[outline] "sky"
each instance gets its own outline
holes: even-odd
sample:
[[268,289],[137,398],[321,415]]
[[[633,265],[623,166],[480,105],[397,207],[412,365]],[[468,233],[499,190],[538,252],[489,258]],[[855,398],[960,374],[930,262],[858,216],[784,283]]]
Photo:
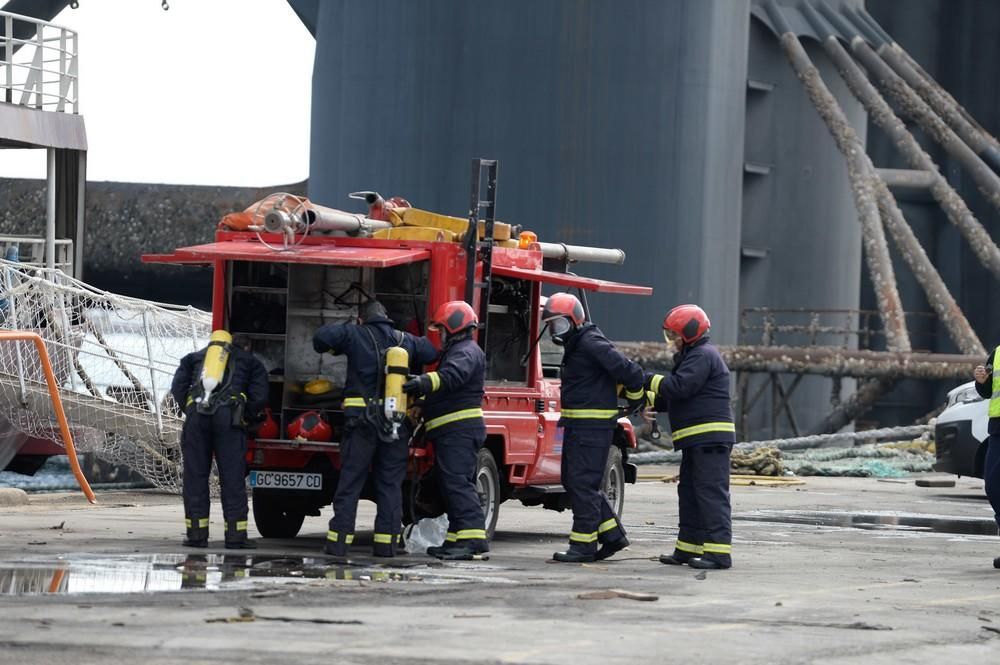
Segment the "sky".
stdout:
[[[85,119],[88,142],[88,180],[234,186],[268,186],[301,181],[308,176],[309,127],[314,40],[285,0],[169,0],[169,10],[163,11],[160,0],[79,0],[79,9],[66,8],[51,22],[79,32],[80,113]],[[0,150],[0,177],[45,178],[45,150]]]

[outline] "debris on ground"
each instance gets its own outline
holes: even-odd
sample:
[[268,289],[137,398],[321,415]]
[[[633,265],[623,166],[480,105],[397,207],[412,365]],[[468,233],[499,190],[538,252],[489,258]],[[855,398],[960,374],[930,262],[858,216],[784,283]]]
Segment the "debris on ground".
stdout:
[[592,600],[604,600],[616,598],[621,598],[640,601],[655,601],[659,599],[659,596],[655,594],[642,592],[635,592],[619,589],[608,589],[604,590],[594,591],[581,593],[577,595],[577,599]]
[[737,486],[768,486],[772,487],[779,486],[804,485],[805,481],[797,477],[780,476],[776,477],[734,474],[730,476],[730,485]]
[[915,485],[919,487],[934,488],[940,488],[953,487],[956,485],[956,481],[951,478],[920,478],[915,481]]

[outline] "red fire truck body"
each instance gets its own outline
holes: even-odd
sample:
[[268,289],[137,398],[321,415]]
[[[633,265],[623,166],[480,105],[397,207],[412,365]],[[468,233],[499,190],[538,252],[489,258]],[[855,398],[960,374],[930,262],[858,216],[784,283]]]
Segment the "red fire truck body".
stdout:
[[[266,537],[291,537],[298,533],[306,515],[315,515],[332,500],[340,467],[338,442],[343,426],[339,391],[346,367],[344,359],[314,353],[310,339],[319,325],[352,320],[362,296],[378,298],[401,329],[424,335],[427,318],[443,302],[466,299],[470,246],[457,242],[436,242],[308,234],[286,249],[279,234],[219,230],[213,243],[176,249],[171,255],[147,256],[146,261],[213,265],[213,328],[248,335],[253,351],[270,370],[270,409],[279,427],[277,438],[250,440],[248,455],[256,527]],[[542,291],[575,290],[585,301],[585,292],[650,295],[650,288],[588,278],[543,268],[543,255],[536,244],[522,243],[525,247],[491,246],[487,274],[491,289],[473,289],[472,307],[487,314],[478,335],[485,336],[487,371],[484,408],[488,440],[480,453],[477,482],[491,534],[495,527],[500,503],[510,498],[559,510],[568,507],[560,481],[562,430],[556,426],[560,416],[559,348],[539,341]],[[404,487],[405,519],[440,514],[444,509],[433,478],[433,446],[412,446],[410,467]],[[620,513],[624,503],[624,482],[635,482],[635,468],[627,459],[636,444],[631,422],[622,417],[609,458],[604,489]],[[320,412],[334,430],[331,441],[296,440],[287,435],[288,424],[309,410]],[[335,389],[316,395],[305,390],[310,381],[326,379]],[[476,256],[475,279],[481,286],[484,260]],[[489,292],[489,303],[483,308],[479,297]],[[439,346],[436,333],[429,332],[430,341]],[[370,487],[362,497],[371,498]]]

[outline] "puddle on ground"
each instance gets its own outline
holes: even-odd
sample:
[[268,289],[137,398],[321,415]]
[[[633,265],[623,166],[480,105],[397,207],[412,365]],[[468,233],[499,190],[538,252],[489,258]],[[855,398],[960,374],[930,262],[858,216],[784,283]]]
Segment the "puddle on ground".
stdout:
[[151,555],[72,555],[55,559],[0,562],[0,595],[163,592],[169,591],[246,589],[305,580],[335,580],[380,583],[417,583],[434,584],[488,581],[474,576],[426,570],[424,565],[410,567],[335,565],[320,557],[296,557],[243,554],[155,554]]
[[733,520],[835,527],[915,533],[931,533],[994,536],[998,534],[997,523],[992,519],[912,513],[886,512],[785,511],[772,510],[763,510],[749,513],[734,515]]

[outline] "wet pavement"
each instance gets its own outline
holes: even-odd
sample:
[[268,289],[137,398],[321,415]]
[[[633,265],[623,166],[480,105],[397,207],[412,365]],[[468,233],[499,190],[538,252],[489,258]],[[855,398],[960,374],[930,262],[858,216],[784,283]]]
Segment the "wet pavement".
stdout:
[[406,570],[391,565],[335,564],[320,558],[273,555],[195,554],[103,555],[71,554],[52,559],[23,559],[0,562],[0,594],[15,595],[33,594],[142,593],[201,590],[215,591],[269,586],[300,580],[322,580],[385,583],[422,583],[426,584],[469,583],[478,581],[473,575],[445,574],[433,570],[434,562],[410,564]]
[[[632,545],[609,560],[580,565],[551,564],[551,553],[565,548],[571,515],[504,503],[488,562],[440,562],[418,553],[385,561],[371,557],[372,505],[362,502],[351,566],[321,555],[330,511],[308,519],[297,539],[258,539],[259,550],[232,552],[215,546],[199,551],[181,549],[182,511],[178,497],[138,492],[101,495],[101,505],[89,507],[78,496],[34,495],[29,506],[0,508],[0,664],[69,665],[139,662],[143,665],[240,664],[405,665],[506,663],[600,665],[698,660],[719,665],[896,665],[900,663],[994,663],[1000,650],[1000,571],[991,566],[1000,549],[981,481],[963,479],[945,490],[856,478],[808,478],[797,487],[734,487],[734,569],[723,572],[660,565],[655,557],[671,550],[677,531],[676,485],[652,480],[628,487],[624,520]],[[211,537],[221,538],[223,527],[218,505],[212,505]]]
[[735,514],[733,520],[785,524],[793,524],[901,532],[917,535],[931,533],[946,534],[998,536],[997,522],[993,519],[943,515],[889,512],[857,512],[760,510],[753,513]]

